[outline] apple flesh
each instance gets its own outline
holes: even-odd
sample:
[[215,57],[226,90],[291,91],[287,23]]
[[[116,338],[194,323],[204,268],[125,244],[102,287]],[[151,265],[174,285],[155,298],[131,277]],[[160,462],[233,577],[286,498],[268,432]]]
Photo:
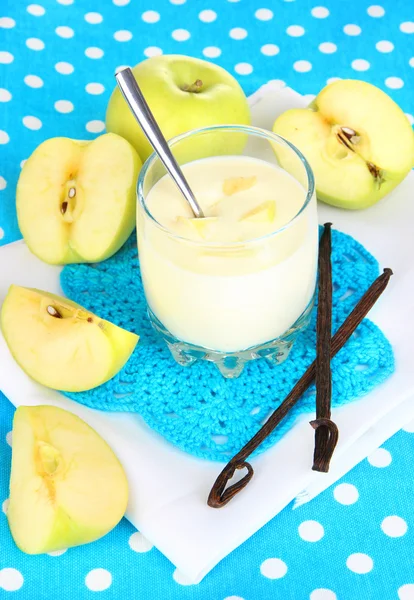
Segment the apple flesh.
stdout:
[[26,243],[31,251],[42,260],[51,264],[65,264],[77,262],[96,262],[108,258],[120,248],[135,228],[136,202],[136,182],[142,163],[134,148],[123,138],[112,133],[103,135],[90,142],[60,137],[47,140],[38,146],[24,165],[17,185],[16,204],[19,227]]
[[36,381],[48,387],[63,391],[84,391],[98,386],[110,379],[123,367],[132,353],[138,341],[138,336],[102,319],[68,299],[34,289],[11,285],[1,310],[0,319],[1,328],[6,342],[12,355],[24,371]]
[[[182,55],[163,55],[150,58],[140,63],[132,69],[134,75],[152,112],[167,140],[187,131],[213,125],[226,124],[250,124],[250,111],[244,92],[234,77],[224,69],[210,62]],[[115,87],[108,104],[106,116],[106,130],[121,135],[135,147],[143,161],[152,153],[152,148],[126,103],[119,89]],[[224,150],[223,145],[228,144],[228,137],[222,140],[217,132],[207,136],[205,140],[212,152],[197,152],[191,157],[191,152],[185,153],[188,160],[220,153],[220,149]],[[240,142],[243,146],[246,140],[240,133],[236,146]],[[199,138],[197,144],[203,143]]]
[[128,500],[128,483],[122,467],[114,453],[104,440],[85,422],[70,412],[54,406],[20,406],[14,415],[10,497],[7,514],[10,529],[15,542],[22,551],[29,554],[45,553],[95,541],[107,533],[123,518]]
[[[294,144],[303,154],[308,161],[314,173],[318,198],[328,204],[349,209],[362,209],[374,204],[399,184],[410,171],[414,163],[414,134],[408,119],[396,103],[380,89],[363,81],[341,80],[324,87],[307,109],[291,109],[278,116],[272,130]],[[274,148],[283,167],[294,175],[296,168],[290,153]]]

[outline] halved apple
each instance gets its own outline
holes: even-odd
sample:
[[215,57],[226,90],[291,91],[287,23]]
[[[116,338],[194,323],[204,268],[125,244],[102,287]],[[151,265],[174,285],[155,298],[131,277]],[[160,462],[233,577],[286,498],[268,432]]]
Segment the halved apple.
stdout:
[[[361,209],[376,203],[402,181],[414,165],[414,134],[408,119],[396,103],[380,89],[363,81],[351,80],[340,80],[326,86],[306,109],[292,109],[285,112],[276,119],[273,130],[294,144],[306,157],[315,175],[317,197],[326,203],[349,209]],[[279,146],[274,148],[282,166],[294,175],[299,167],[292,154]]]
[[94,541],[109,532],[123,518],[128,500],[128,483],[122,467],[114,453],[104,440],[93,429],[77,416],[57,406],[20,406],[14,415],[10,498],[7,513],[10,530],[17,546],[29,555],[54,551]]
[[30,250],[43,261],[52,264],[65,264],[77,262],[97,262],[108,258],[118,250],[135,228],[136,202],[136,181],[142,163],[135,149],[124,138],[109,132],[90,142],[60,137],[49,139],[39,145],[24,165],[17,185],[16,204],[18,221],[21,232]]
[[12,355],[24,371],[36,381],[50,388],[65,391],[84,391],[98,386],[113,377],[126,364],[138,341],[138,336],[102,319],[68,299],[47,292],[11,285],[1,310],[0,321],[2,332]]

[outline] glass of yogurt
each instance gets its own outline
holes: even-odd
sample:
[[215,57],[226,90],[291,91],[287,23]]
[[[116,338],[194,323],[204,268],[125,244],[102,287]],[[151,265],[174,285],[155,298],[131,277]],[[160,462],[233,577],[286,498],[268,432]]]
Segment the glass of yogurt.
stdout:
[[205,215],[204,219],[197,219],[156,155],[151,155],[142,168],[138,182],[137,237],[141,273],[151,323],[165,340],[174,358],[180,365],[187,366],[200,359],[213,362],[225,377],[239,377],[246,362],[262,357],[276,364],[285,360],[297,336],[309,323],[314,300],[318,249],[318,229],[313,175],[308,163],[296,148],[276,134],[254,127],[224,125],[195,130],[174,138],[169,143]]

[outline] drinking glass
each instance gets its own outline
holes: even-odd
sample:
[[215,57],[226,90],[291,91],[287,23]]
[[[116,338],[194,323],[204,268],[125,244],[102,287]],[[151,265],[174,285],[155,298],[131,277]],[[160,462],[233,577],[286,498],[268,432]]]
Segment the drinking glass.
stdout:
[[176,361],[183,366],[189,366],[197,360],[206,360],[214,363],[226,379],[239,376],[247,361],[264,358],[278,365],[286,359],[297,336],[309,323],[314,302],[318,248],[318,228],[313,174],[304,156],[285,139],[266,130],[247,126],[221,125],[191,131],[169,140],[170,148],[184,171],[187,163],[205,158],[234,156],[259,158],[284,171],[296,180],[303,190],[303,203],[291,220],[282,227],[260,238],[237,242],[198,241],[187,239],[159,223],[151,213],[146,200],[151,189],[165,174],[165,169],[156,155],[152,154],[144,164],[138,179],[137,232],[140,269],[151,323],[164,339]]

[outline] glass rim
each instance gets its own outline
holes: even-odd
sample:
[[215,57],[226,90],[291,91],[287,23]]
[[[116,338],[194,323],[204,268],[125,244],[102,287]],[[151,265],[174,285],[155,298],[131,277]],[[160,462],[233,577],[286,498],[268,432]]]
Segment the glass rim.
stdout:
[[149,168],[153,165],[156,160],[160,160],[155,152],[154,152],[147,158],[142,167],[138,177],[136,190],[138,201],[145,213],[157,228],[175,239],[195,246],[223,248],[239,248],[248,244],[252,244],[262,242],[272,238],[292,226],[309,204],[315,193],[315,182],[313,172],[306,158],[296,146],[283,137],[266,129],[253,126],[230,124],[221,124],[190,130],[184,133],[178,135],[168,140],[169,147],[189,137],[217,130],[228,130],[234,132],[239,132],[257,136],[271,140],[288,147],[294,152],[304,166],[307,179],[307,189],[305,199],[297,213],[283,226],[265,235],[240,241],[222,242],[203,240],[193,240],[183,236],[163,225],[152,215],[145,201],[144,192],[144,180]]

